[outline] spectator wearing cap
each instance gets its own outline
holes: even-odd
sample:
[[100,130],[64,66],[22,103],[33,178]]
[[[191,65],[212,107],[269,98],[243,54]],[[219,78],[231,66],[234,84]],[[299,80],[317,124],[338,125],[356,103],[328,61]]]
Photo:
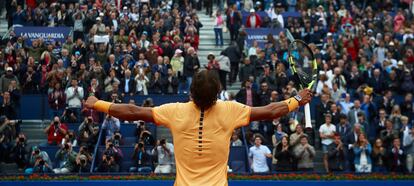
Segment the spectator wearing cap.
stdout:
[[6,73],[1,76],[0,79],[0,93],[5,93],[3,92],[8,91],[10,83],[13,81],[16,81],[18,87],[19,85],[19,81],[17,76],[13,74],[13,68],[11,67],[7,67],[6,69]]
[[311,146],[308,142],[307,136],[301,136],[300,139],[300,143],[294,151],[293,149],[293,153],[295,157],[297,160],[297,169],[300,171],[313,171],[314,166],[313,161],[314,158],[316,154],[316,152],[313,146]]
[[97,35],[105,35],[106,33],[105,25],[102,21],[102,18],[101,17],[97,17],[96,19],[96,23],[92,26],[91,31],[92,34]]
[[250,9],[250,13],[246,20],[246,27],[249,28],[260,28],[262,23],[261,17],[256,13],[254,9]]
[[322,150],[324,154],[323,161],[324,159],[324,165],[326,172],[329,172],[328,153],[328,147],[333,143],[334,135],[336,131],[336,127],[331,122],[332,117],[331,114],[327,113],[325,115],[325,123],[320,126],[319,131],[320,138],[322,139]]
[[260,136],[256,136],[254,139],[254,146],[250,147],[249,152],[249,158],[253,159],[252,160],[251,167],[254,173],[260,173],[269,172],[270,169],[269,168],[267,164],[267,158],[271,158],[272,156],[271,152],[267,146],[262,145],[262,139]]

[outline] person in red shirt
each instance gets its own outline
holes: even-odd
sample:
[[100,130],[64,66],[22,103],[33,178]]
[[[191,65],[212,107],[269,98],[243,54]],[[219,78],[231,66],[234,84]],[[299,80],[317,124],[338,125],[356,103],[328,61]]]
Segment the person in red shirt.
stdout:
[[48,144],[51,145],[55,145],[60,144],[62,140],[65,136],[68,130],[68,128],[65,124],[60,122],[60,118],[57,116],[56,116],[48,127],[45,128],[44,131],[48,136]]
[[252,9],[250,10],[250,14],[247,18],[246,23],[246,27],[249,28],[260,28],[261,24],[262,21],[260,16],[256,13],[254,9]]

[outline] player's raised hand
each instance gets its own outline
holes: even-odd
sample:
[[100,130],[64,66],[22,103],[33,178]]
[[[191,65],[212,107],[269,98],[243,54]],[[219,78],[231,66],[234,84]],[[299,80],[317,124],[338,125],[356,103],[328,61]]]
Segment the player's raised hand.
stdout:
[[311,90],[309,89],[304,89],[300,91],[299,91],[298,95],[302,98],[299,102],[299,105],[302,106],[310,102],[313,96],[313,94]]
[[88,109],[92,109],[94,108],[94,104],[99,100],[94,96],[89,96],[85,103],[85,105]]

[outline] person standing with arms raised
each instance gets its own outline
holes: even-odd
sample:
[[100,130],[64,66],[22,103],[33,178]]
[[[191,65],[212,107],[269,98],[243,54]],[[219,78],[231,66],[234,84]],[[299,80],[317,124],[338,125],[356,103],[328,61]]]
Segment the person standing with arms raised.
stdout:
[[235,128],[247,125],[252,121],[263,120],[268,120],[280,117],[299,107],[309,103],[312,97],[312,93],[308,88],[301,91],[295,96],[284,101],[272,103],[266,106],[258,107],[251,107],[235,102],[217,100],[217,96],[220,91],[220,83],[217,77],[212,73],[206,70],[195,73],[191,86],[191,101],[184,103],[172,103],[159,106],[154,108],[140,107],[129,104],[116,104],[99,100],[94,97],[89,97],[86,103],[87,108],[94,109],[98,111],[104,112],[121,119],[130,121],[139,120],[150,122],[170,128],[174,139],[176,166],[176,176],[175,185],[204,185],[227,186],[227,164],[229,155],[230,139]]

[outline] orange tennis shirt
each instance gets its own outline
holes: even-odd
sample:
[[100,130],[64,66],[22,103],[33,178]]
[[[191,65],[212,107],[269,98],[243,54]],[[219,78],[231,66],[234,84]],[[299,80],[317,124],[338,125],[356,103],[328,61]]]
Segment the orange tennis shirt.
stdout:
[[215,105],[204,111],[203,124],[200,126],[200,111],[192,101],[185,103],[172,103],[153,108],[153,116],[154,120],[157,125],[162,125],[170,129],[173,137],[176,163],[176,175],[175,186],[227,186],[227,165],[230,148],[230,139],[234,129],[248,124],[250,119],[251,107],[236,102],[226,101],[217,101]]

